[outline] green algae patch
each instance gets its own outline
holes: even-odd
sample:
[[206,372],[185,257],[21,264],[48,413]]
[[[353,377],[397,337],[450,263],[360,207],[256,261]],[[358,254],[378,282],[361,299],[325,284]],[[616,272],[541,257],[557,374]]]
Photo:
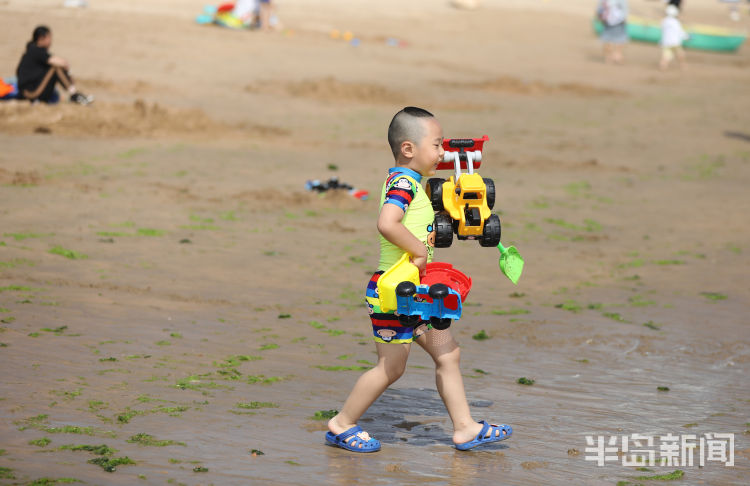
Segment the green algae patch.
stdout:
[[370,369],[372,367],[366,366],[352,365],[348,366],[336,365],[316,365],[315,367],[322,370],[327,371],[362,371]]
[[312,419],[317,420],[328,420],[332,418],[337,415],[340,411],[331,409],[329,410],[324,410],[316,411],[312,417]]
[[725,300],[727,299],[727,295],[715,292],[702,292],[699,294],[710,300],[715,301]]
[[50,439],[46,437],[41,437],[43,438],[32,440],[31,439],[28,443],[29,445],[33,445],[39,447],[45,447],[51,443]]
[[680,470],[676,470],[672,472],[667,474],[647,476],[642,476],[634,478],[637,480],[650,480],[669,481],[681,479],[684,477],[684,471]]
[[149,446],[162,447],[175,445],[186,446],[184,442],[175,441],[171,440],[158,440],[153,436],[149,434],[144,433],[140,433],[130,437],[126,442],[137,444],[143,446]]
[[642,325],[653,330],[660,330],[661,326],[660,325],[655,323],[653,321],[649,321],[645,323]]
[[80,444],[68,444],[59,447],[60,450],[83,451],[91,452],[96,455],[105,456],[110,456],[116,453],[118,450],[111,448],[105,444],[98,445]]
[[31,482],[26,486],[49,486],[59,484],[84,483],[84,481],[73,478],[52,478],[42,477]]
[[4,467],[0,467],[0,479],[15,479],[15,475],[13,474],[13,470],[10,468]]
[[76,260],[86,259],[89,257],[82,253],[77,252],[73,250],[67,249],[60,246],[56,246],[49,250],[49,253],[59,255],[69,259]]
[[555,309],[556,308],[562,309],[570,312],[577,313],[583,309],[583,305],[573,300],[567,300],[563,302],[555,305]]
[[618,313],[614,312],[606,312],[602,313],[603,316],[619,322],[627,323],[628,321]]
[[485,330],[481,330],[481,331],[473,335],[472,338],[479,341],[490,339],[490,337],[486,332]]
[[107,431],[90,427],[84,427],[72,425],[52,426],[48,424],[48,415],[41,414],[34,417],[13,422],[20,427],[18,430],[22,431],[28,429],[36,429],[48,433],[77,434],[91,436],[99,435],[102,436],[115,437],[115,433],[111,431]]
[[491,313],[495,315],[518,315],[529,314],[530,312],[529,310],[521,308],[514,308],[506,310],[499,309],[501,310],[492,310]]
[[534,379],[530,379],[525,377],[522,377],[517,380],[517,382],[518,384],[530,386],[534,384],[535,382],[535,380]]
[[134,465],[137,463],[126,456],[114,458],[102,456],[92,459],[86,462],[100,466],[104,471],[109,472],[115,472],[118,465]]
[[263,402],[254,401],[246,403],[241,402],[234,405],[238,408],[247,409],[275,408],[279,408],[279,404],[272,402]]

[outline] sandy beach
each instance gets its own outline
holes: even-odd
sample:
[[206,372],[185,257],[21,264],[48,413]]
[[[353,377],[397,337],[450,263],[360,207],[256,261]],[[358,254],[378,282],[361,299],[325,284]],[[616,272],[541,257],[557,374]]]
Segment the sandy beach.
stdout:
[[[669,484],[740,485],[750,472],[750,226],[750,95],[750,47],[732,54],[688,51],[688,70],[658,71],[659,47],[630,42],[623,66],[605,65],[591,22],[595,2],[582,0],[485,0],[477,10],[457,10],[444,1],[370,2],[278,0],[281,32],[236,31],[193,22],[205,4],[196,0],[90,0],[88,8],[64,8],[59,0],[0,0],[0,77],[11,77],[35,25],[48,24],[55,34],[51,51],[68,59],[81,90],[97,97],[92,106],[0,103],[0,484],[153,484],[602,485]],[[462,318],[451,327],[462,348],[462,369],[474,418],[513,425],[512,439],[465,453],[451,447],[451,423],[437,392],[431,359],[414,345],[406,374],[364,415],[361,425],[384,444],[380,453],[359,455],[324,445],[325,413],[340,407],[358,376],[377,360],[362,296],[378,260],[377,196],[391,159],[385,132],[393,113],[410,104],[435,112],[448,138],[489,136],[479,173],[495,181],[504,245],[516,245],[527,263],[517,286],[498,270],[499,251],[465,240],[434,253],[474,279]],[[718,459],[691,465],[623,465],[623,449],[599,466],[586,439],[630,437],[634,434],[656,437],[671,435],[698,441],[733,433],[733,467]],[[682,21],[750,30],[750,14],[732,23],[725,4],[708,0],[687,0]],[[364,202],[339,192],[306,192],[305,181],[332,177],[372,193]],[[633,14],[659,20],[662,2],[631,0]],[[351,31],[357,45],[330,35]]]

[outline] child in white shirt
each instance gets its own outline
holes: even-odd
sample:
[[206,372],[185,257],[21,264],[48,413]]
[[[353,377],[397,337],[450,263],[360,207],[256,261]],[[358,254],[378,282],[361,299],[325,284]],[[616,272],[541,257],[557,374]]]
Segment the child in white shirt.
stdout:
[[661,59],[659,64],[660,70],[666,70],[673,59],[676,57],[681,68],[684,68],[686,64],[684,51],[681,44],[689,37],[683,28],[678,18],[679,10],[676,6],[670,4],[665,9],[666,15],[661,24],[662,35],[660,42],[662,49]]

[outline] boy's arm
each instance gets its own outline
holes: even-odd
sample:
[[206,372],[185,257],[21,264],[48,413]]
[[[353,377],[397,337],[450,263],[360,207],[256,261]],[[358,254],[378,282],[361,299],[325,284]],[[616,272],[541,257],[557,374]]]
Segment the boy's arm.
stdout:
[[414,236],[401,222],[405,214],[402,208],[393,204],[384,204],[380,212],[377,223],[378,231],[390,242],[412,255],[412,263],[418,267],[421,275],[425,274],[428,253],[424,243]]

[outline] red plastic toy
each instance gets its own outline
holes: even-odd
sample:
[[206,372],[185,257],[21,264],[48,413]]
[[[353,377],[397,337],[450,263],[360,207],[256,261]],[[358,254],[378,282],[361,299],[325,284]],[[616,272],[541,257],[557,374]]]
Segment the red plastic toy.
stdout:
[[[437,170],[449,170],[454,169],[454,156],[447,154],[450,152],[459,152],[459,154],[467,152],[474,152],[473,167],[478,169],[481,165],[481,152],[483,148],[483,143],[489,140],[489,136],[485,135],[481,138],[463,139],[445,139],[443,142],[443,148],[446,153],[445,161],[438,164]],[[467,161],[465,155],[460,157],[462,170],[467,170]]]

